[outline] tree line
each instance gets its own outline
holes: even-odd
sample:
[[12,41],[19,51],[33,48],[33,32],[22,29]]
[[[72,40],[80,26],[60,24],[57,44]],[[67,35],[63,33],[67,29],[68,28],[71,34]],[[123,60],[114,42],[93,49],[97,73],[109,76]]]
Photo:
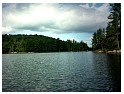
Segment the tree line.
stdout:
[[2,36],[2,53],[20,52],[56,52],[71,51],[85,51],[89,50],[89,48],[86,43],[82,42],[84,41],[77,42],[77,41],[73,39],[74,40],[69,40],[65,41],[61,40],[58,38],[56,39],[54,38],[41,35],[20,35],[22,34],[14,35],[9,35],[5,34],[3,35]]
[[100,28],[95,32],[94,32],[92,40],[92,46],[93,50],[104,50],[102,51],[111,50],[120,50],[121,48],[121,4],[119,3],[113,3],[115,4],[110,4],[111,10],[110,8],[110,13],[108,17],[109,21],[107,27],[102,29]]

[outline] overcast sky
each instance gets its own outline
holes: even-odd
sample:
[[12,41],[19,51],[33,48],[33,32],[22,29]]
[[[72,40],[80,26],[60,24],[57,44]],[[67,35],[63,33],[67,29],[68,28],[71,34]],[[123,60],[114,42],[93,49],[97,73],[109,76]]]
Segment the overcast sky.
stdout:
[[82,41],[87,42],[90,47],[92,35],[98,28],[102,28],[106,27],[108,21],[107,17],[109,14],[109,4],[102,4],[98,3],[94,4],[83,4],[79,3],[75,4],[63,3],[65,4],[59,3],[61,4],[56,3],[52,4],[51,3],[39,4],[34,4],[26,3],[28,4],[22,3],[17,3],[12,4],[12,3],[7,4],[3,3],[2,6],[2,34],[35,34],[48,36],[56,38],[60,38],[61,40],[74,39],[78,41],[84,40]]

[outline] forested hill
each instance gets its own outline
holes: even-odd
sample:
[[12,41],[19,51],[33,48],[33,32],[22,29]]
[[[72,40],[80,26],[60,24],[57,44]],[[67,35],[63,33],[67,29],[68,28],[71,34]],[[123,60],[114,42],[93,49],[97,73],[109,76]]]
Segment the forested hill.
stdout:
[[82,42],[84,41],[78,42],[74,40],[72,42],[71,40],[63,41],[58,38],[57,39],[49,37],[48,37],[41,35],[20,35],[22,34],[14,35],[9,35],[5,34],[3,35],[2,36],[2,53],[20,52],[56,52],[71,51],[85,51],[89,50],[89,48],[86,43]]

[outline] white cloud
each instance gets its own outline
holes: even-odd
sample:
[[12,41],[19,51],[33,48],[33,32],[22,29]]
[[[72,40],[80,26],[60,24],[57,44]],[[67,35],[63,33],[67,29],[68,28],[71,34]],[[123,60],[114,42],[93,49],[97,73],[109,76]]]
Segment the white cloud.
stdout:
[[92,43],[92,36],[87,38],[83,41],[88,44],[89,47],[91,47]]
[[97,29],[101,27],[102,28],[106,26],[108,20],[107,17],[109,14],[109,8],[108,4],[104,4],[101,6],[100,7],[96,7],[94,3],[90,8],[89,4],[81,5],[82,4],[70,6],[65,4],[3,4],[3,28],[2,32],[4,33],[9,32],[17,32],[21,30],[26,30],[43,32],[46,31],[57,33],[62,33],[81,32],[93,32]]
[[12,28],[10,27],[2,27],[2,29],[3,33],[7,33],[12,31]]

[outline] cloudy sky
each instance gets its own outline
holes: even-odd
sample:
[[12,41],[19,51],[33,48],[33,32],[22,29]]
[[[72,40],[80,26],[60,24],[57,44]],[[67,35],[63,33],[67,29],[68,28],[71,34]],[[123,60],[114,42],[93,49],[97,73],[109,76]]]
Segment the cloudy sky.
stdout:
[[12,3],[6,4],[8,3],[3,3],[2,6],[2,34],[35,34],[48,36],[56,38],[60,38],[61,40],[74,39],[78,41],[84,40],[82,41],[87,42],[87,43],[90,47],[92,34],[99,28],[103,28],[106,27],[108,21],[107,17],[109,14],[109,4],[106,3],[104,4],[99,3],[93,4],[72,3],[47,3],[41,4],[33,3],[35,4],[27,3]]

